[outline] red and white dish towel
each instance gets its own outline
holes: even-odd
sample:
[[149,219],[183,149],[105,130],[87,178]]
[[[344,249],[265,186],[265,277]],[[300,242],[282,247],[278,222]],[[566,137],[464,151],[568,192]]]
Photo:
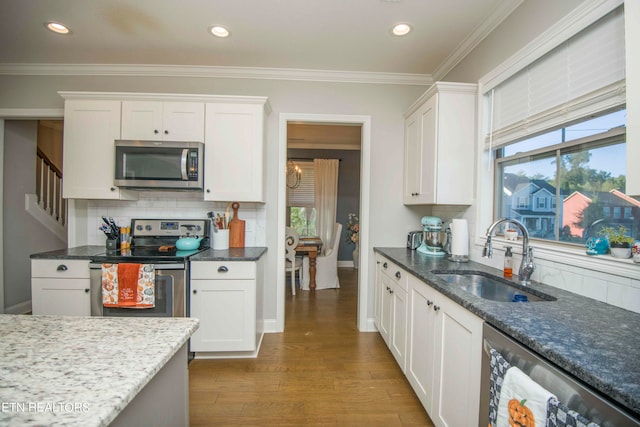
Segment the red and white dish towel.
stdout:
[[104,307],[121,308],[153,308],[155,305],[155,272],[153,264],[116,263],[118,264],[102,264],[102,299]]

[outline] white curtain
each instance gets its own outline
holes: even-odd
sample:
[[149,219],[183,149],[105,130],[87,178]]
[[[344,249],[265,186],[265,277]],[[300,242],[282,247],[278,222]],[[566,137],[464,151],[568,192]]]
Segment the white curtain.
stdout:
[[[337,200],[338,180],[339,160],[335,159],[314,159],[315,179],[315,204],[317,213],[316,226],[317,232],[323,243],[322,252],[323,255],[332,248],[334,228],[336,220]],[[335,236],[335,238],[340,238],[340,236]]]

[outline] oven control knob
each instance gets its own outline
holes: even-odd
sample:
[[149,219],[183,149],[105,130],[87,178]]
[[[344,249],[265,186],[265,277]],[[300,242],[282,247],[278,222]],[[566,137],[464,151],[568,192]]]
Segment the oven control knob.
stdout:
[[138,225],[134,228],[136,228],[136,230],[141,231],[143,229],[142,225]]
[[150,231],[152,230],[152,226],[150,225],[146,225],[145,228],[146,231]]

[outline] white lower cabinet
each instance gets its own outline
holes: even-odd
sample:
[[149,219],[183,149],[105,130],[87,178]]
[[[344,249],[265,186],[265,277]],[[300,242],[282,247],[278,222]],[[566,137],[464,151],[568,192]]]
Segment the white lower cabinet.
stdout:
[[380,265],[380,280],[378,284],[381,301],[379,322],[376,323],[381,334],[404,373],[406,357],[407,317],[407,274],[390,261],[383,259]]
[[252,352],[256,350],[262,333],[261,320],[258,316],[261,311],[256,309],[261,287],[258,272],[262,265],[257,262],[239,261],[197,261],[191,263],[190,302],[190,316],[200,319],[199,327],[190,339],[190,350],[194,352]]
[[32,276],[31,280],[32,302],[32,314],[37,315],[57,315],[90,316],[90,291],[89,264],[88,260],[72,260],[64,259],[50,260],[32,259],[31,264]]
[[[441,427],[474,427],[478,426],[482,348],[482,320],[475,315],[403,269],[398,269],[400,277],[406,278],[405,304],[406,314],[406,365],[398,362],[405,373],[416,394],[436,426]],[[385,323],[385,275],[380,266],[385,264],[396,266],[380,255],[377,261],[379,262],[377,284],[380,288],[375,297],[381,298],[381,305],[375,322],[384,338],[383,328]],[[395,357],[395,352],[393,340],[385,340]]]

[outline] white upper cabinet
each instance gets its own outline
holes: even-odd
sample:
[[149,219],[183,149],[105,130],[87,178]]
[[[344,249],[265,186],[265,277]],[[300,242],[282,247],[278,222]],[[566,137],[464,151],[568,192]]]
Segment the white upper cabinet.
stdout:
[[413,104],[405,114],[404,173],[404,189],[403,202],[408,205],[435,204],[467,205],[472,203],[473,195],[473,177],[476,127],[476,99],[477,85],[473,84],[437,82]]
[[205,173],[204,178],[205,200],[218,201],[265,202],[265,184],[264,186],[266,116],[270,111],[267,99],[257,97],[241,103],[235,102],[225,102],[207,103],[205,110]]
[[176,102],[144,101],[122,101],[122,126],[121,139],[172,141],[193,141],[202,142],[204,138],[204,102]]
[[65,103],[63,156],[64,173],[63,178],[63,197],[67,199],[137,199],[137,193],[121,190],[114,185],[114,176],[115,154],[114,141],[120,138],[121,101],[108,100],[67,99]]

